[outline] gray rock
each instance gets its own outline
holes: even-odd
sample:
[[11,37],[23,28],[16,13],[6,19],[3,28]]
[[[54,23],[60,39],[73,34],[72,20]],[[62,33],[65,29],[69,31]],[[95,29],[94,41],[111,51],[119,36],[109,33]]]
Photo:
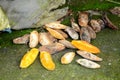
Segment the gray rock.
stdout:
[[[49,22],[55,21],[56,20],[63,16],[67,13],[68,7],[63,8],[59,9],[55,9],[59,7],[59,6],[63,6],[61,5],[65,4],[66,0],[0,0],[0,6],[2,6],[2,7],[5,11],[10,21],[12,28],[13,29],[17,30],[21,29],[30,28],[36,28],[41,26]],[[54,9],[56,10],[53,10]]]

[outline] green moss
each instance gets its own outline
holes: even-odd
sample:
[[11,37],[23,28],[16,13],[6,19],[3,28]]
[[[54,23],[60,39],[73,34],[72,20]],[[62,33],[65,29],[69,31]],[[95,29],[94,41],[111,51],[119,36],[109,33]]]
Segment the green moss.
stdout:
[[120,6],[119,4],[117,4],[111,3],[103,0],[99,1],[101,0],[91,0],[93,1],[89,0],[76,0],[78,1],[74,0],[70,0],[70,9],[74,10],[75,11],[84,10],[88,10],[92,9],[93,11],[93,9],[97,10],[95,9],[100,10],[106,10],[115,6]]

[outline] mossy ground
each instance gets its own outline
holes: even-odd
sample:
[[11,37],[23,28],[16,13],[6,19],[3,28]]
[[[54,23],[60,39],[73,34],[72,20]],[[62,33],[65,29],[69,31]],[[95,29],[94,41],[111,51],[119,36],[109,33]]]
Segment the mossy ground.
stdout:
[[[74,60],[73,60],[71,64],[67,65],[63,65],[60,63],[60,59],[62,55],[66,52],[70,51],[74,51],[76,50],[67,49],[56,54],[55,54],[52,56],[54,61],[56,65],[56,69],[53,71],[47,71],[46,68],[45,70],[41,64],[38,56],[34,63],[29,67],[26,69],[20,69],[19,67],[20,61],[23,55],[30,49],[28,46],[29,45],[16,45],[12,43],[12,40],[17,37],[21,36],[27,33],[29,33],[34,29],[28,29],[24,30],[14,31],[11,33],[0,33],[0,80],[119,80],[120,78],[120,73],[119,75],[120,67],[120,30],[115,30],[117,31],[107,28],[106,28],[101,31],[102,32],[97,33],[97,38],[94,40],[92,40],[92,44],[100,48],[101,52],[98,56],[104,59],[103,60],[102,62],[98,62],[101,66],[101,68],[99,69],[89,69],[81,66],[75,62],[76,59],[81,58],[80,56],[76,55]],[[116,4],[105,1],[100,2],[99,0],[70,0],[69,3],[70,9],[71,9],[76,12],[90,9],[98,9],[100,10],[107,11],[111,8],[115,6],[120,6],[119,4]],[[120,28],[120,18],[114,15],[110,14],[109,13],[109,17],[114,24]],[[69,25],[68,20],[67,20],[63,22],[64,24]]]

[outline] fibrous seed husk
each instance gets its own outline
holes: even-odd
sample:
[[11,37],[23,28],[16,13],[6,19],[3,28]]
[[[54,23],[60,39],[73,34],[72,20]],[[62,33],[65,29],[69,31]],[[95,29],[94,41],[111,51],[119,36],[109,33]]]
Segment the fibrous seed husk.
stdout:
[[30,34],[26,34],[22,36],[17,38],[13,39],[13,43],[16,44],[27,44],[28,43]]
[[88,31],[87,27],[82,27],[80,33],[80,39],[86,41],[90,43],[91,41],[91,37],[89,32]]
[[72,49],[76,48],[71,44],[72,43],[67,40],[59,40],[59,43],[63,44],[65,47],[70,48],[74,48]]
[[40,33],[39,34],[39,43],[42,45],[48,45],[53,43],[57,41],[50,33],[46,32],[42,32]]
[[74,19],[73,16],[70,20],[71,24],[71,26],[76,32],[80,32],[80,27],[77,23],[76,24]]
[[119,16],[120,18],[120,7],[113,7],[115,8],[111,9],[110,10],[111,13]]
[[83,66],[87,68],[90,68],[95,69],[96,68],[100,68],[100,65],[92,61],[85,59],[77,59],[76,62]]
[[105,24],[103,20],[101,19],[97,19],[97,21],[100,25],[102,30],[103,29],[105,28]]
[[99,23],[98,24],[97,20],[92,19],[91,21],[90,19],[90,24],[94,31],[96,32],[100,32],[101,31],[101,27]]
[[102,58],[99,57],[91,53],[86,51],[78,50],[77,53],[78,54],[83,57],[90,60],[97,61],[102,61]]
[[61,58],[61,63],[63,64],[67,64],[71,63],[75,56],[75,52],[68,52],[64,54]]
[[96,38],[96,34],[94,30],[89,26],[88,25],[87,29],[91,38],[91,39],[95,39]]
[[71,27],[67,27],[65,30],[69,35],[72,39],[78,39],[79,37],[78,33],[72,28]]
[[39,49],[40,52],[45,51],[51,53],[49,54],[53,54],[57,52],[61,51],[65,49],[65,46],[63,44],[56,42],[57,43],[52,43],[54,44],[40,46]]
[[85,27],[87,27],[89,19],[88,20],[88,15],[90,15],[86,12],[79,12],[78,22],[80,26]]

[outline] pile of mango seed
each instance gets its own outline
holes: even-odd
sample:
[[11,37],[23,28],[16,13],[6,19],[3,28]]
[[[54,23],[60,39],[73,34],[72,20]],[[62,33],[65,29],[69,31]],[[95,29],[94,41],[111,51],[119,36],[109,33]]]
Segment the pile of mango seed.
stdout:
[[[28,43],[30,48],[34,48],[35,47],[39,44],[40,44],[39,50],[40,52],[45,51],[51,53],[49,54],[54,54],[63,50],[67,48],[76,49],[71,43],[70,40],[71,37],[71,40],[83,40],[89,43],[91,42],[91,40],[96,38],[96,33],[100,32],[103,28],[104,30],[105,26],[107,26],[113,29],[118,29],[108,18],[106,14],[102,15],[102,19],[89,19],[89,15],[90,15],[89,11],[87,12],[79,12],[78,22],[75,22],[75,20],[73,16],[70,20],[71,24],[71,26],[64,25],[59,22],[61,21],[57,21],[49,23],[44,25],[43,28],[47,30],[46,32],[39,32],[35,30],[30,33],[31,34],[26,34],[20,37],[13,39],[13,43],[16,44],[26,44]],[[85,51],[80,50],[76,51],[76,53],[84,58],[77,59],[76,62],[85,67],[90,68],[100,68],[100,65],[96,63],[98,61],[102,61],[102,58],[100,58],[95,55],[91,53],[86,51]],[[66,52],[61,58],[61,63],[63,64],[67,64],[71,63],[75,56],[75,52],[71,52]],[[94,62],[95,60],[96,62]]]

